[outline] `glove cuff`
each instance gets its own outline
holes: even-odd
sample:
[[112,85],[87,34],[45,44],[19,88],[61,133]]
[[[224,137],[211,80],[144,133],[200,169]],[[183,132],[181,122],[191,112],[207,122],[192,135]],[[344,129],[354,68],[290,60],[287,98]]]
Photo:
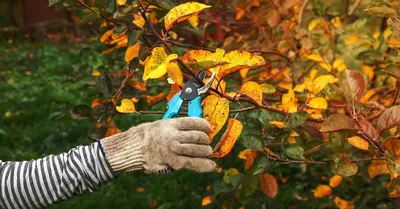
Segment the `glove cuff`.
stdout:
[[135,132],[132,128],[124,132],[107,137],[99,141],[103,147],[106,158],[114,172],[118,172],[139,170],[143,169],[143,155],[141,143],[141,137],[136,136]]

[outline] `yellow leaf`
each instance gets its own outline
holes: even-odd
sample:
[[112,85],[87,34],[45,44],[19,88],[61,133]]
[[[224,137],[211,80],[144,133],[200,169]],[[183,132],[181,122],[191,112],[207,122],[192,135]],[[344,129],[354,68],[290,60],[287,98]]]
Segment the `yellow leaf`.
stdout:
[[392,36],[391,39],[390,37],[387,43],[389,48],[399,48],[400,46],[400,40]]
[[366,141],[360,137],[356,136],[352,136],[354,137],[347,138],[348,142],[355,147],[359,148],[360,149],[369,151],[368,150],[369,145],[367,141]]
[[329,72],[331,72],[332,68],[332,66],[326,63],[320,63],[319,65],[324,69],[328,71]]
[[343,177],[339,175],[335,175],[331,177],[329,183],[329,185],[333,188],[339,186],[342,181]]
[[318,77],[313,81],[313,82],[311,86],[307,86],[307,89],[312,93],[315,95],[319,93],[321,90],[325,88],[327,84],[332,83],[333,83],[337,82],[337,78],[336,78],[332,75],[322,75]]
[[277,128],[283,128],[285,126],[283,122],[277,121],[269,121],[268,123],[273,126]]
[[[229,118],[228,121],[228,125],[226,131],[225,131],[217,145],[215,146],[213,154],[213,157],[216,157],[220,158],[226,156],[232,149],[236,141],[242,132],[243,126],[241,122],[233,118]],[[216,151],[215,148],[219,148]]]
[[321,110],[317,109],[306,109],[306,112],[313,118],[318,119],[322,119],[322,117]]
[[138,57],[139,52],[140,48],[140,44],[136,43],[138,44],[131,45],[133,46],[128,47],[125,53],[125,61],[128,63],[135,58]]
[[260,186],[265,195],[271,198],[275,198],[278,192],[278,184],[276,179],[273,175],[266,173],[264,173],[260,175]]
[[280,156],[270,150],[269,148],[265,147],[264,150],[265,154],[266,154],[273,157],[280,159]]
[[314,98],[309,101],[307,105],[309,107],[317,109],[327,109],[328,105],[326,100],[324,99],[326,98],[318,97],[316,98]]
[[362,68],[363,73],[367,75],[368,77],[368,81],[371,81],[372,80],[374,76],[374,72],[375,66],[363,65]]
[[303,83],[301,84],[297,84],[293,90],[297,92],[304,92],[305,88],[305,84]]
[[314,193],[314,196],[317,198],[321,198],[332,194],[332,190],[330,186],[326,185],[319,185],[314,191],[313,189]]
[[212,198],[211,200],[212,196],[205,196],[202,200],[202,201],[201,205],[204,206],[208,205],[212,203]]
[[215,95],[209,95],[202,101],[203,109],[203,118],[207,120],[210,124],[211,128],[210,134],[209,132],[210,142],[211,142],[215,136],[221,129],[224,125],[228,117],[229,113],[229,100],[220,97]]
[[143,28],[145,24],[145,20],[144,19],[141,15],[135,14],[133,14],[134,18],[133,23],[137,26],[142,29]]
[[[225,93],[226,87],[226,82],[224,80],[218,79],[214,79],[211,85],[211,87],[219,91],[220,92]],[[204,83],[207,83],[208,82],[210,78],[205,78],[204,81]],[[235,94],[237,93],[233,92],[231,93]],[[213,94],[216,94],[212,92],[210,92]],[[232,98],[234,96],[233,94]],[[229,97],[229,92],[228,95]]]
[[294,91],[291,89],[289,89],[288,93],[284,94],[283,93],[282,100],[282,109],[290,113],[297,112],[298,101],[294,94]]
[[384,160],[373,160],[369,167],[368,168],[368,172],[369,176],[371,179],[379,175],[384,174],[388,174],[390,172],[386,164],[386,161]]
[[317,19],[313,19],[309,24],[308,27],[308,31],[310,31],[314,30],[314,29],[321,21],[321,19],[319,18],[315,18]]
[[135,105],[134,107],[133,101],[132,101],[129,99],[122,99],[121,101],[121,105],[116,107],[116,110],[121,113],[132,113],[136,112]]
[[103,43],[105,43],[107,39],[109,39],[113,33],[113,29],[106,31],[100,38],[100,42]]
[[354,209],[355,206],[353,202],[351,201],[347,201],[342,199],[338,197],[336,197],[335,196],[334,201],[336,205],[339,209]]
[[252,99],[260,105],[262,104],[262,87],[257,83],[253,81],[248,81],[242,85],[239,91],[240,93],[245,95]]
[[168,73],[168,77],[172,79],[174,82],[180,86],[183,86],[183,75],[181,70],[177,62],[175,61],[171,61],[169,64],[167,71]]
[[335,59],[332,66],[333,66],[334,70],[335,69],[339,66],[344,63],[344,60],[340,58],[336,59]]
[[188,18],[188,21],[191,26],[196,27],[199,25],[199,19],[198,14],[194,15],[192,17]]
[[308,55],[307,57],[310,61],[311,60],[318,62],[324,62],[323,57],[322,59],[321,55],[317,54],[310,54],[312,55]]
[[183,4],[182,4],[175,7],[170,10],[165,17],[164,21],[165,27],[167,31],[171,29],[171,27],[177,23],[181,22],[195,15],[196,15],[203,10],[207,8],[212,7],[207,5],[195,2],[188,2]]
[[100,72],[96,70],[97,71],[93,71],[92,74],[92,76],[97,77],[101,75],[101,72]]
[[355,42],[360,39],[359,35],[355,34],[353,34],[353,35],[346,39],[344,41],[346,45],[349,45]]
[[337,17],[331,19],[331,22],[334,27],[337,28],[341,27],[342,23],[341,22],[340,17],[337,16]]
[[249,68],[245,68],[240,70],[240,75],[243,79],[246,78],[247,75],[250,69]]
[[178,58],[178,55],[174,54],[167,55],[163,47],[157,47],[152,50],[152,53],[149,59],[145,64],[144,70],[143,79],[144,80],[152,79],[161,77],[167,73],[167,70],[170,62]]
[[117,4],[120,5],[125,5],[127,1],[128,0],[117,0]]
[[371,89],[367,91],[360,100],[360,104],[361,103],[365,104],[368,100],[369,101],[372,96],[376,94],[376,89]]

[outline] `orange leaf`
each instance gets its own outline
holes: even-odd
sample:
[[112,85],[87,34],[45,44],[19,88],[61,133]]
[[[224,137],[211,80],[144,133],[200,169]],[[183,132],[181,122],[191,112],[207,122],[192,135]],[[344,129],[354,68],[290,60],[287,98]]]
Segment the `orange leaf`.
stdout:
[[108,39],[112,36],[113,32],[113,29],[106,31],[100,38],[100,42],[103,43],[105,43],[107,39]]
[[276,179],[273,175],[266,173],[260,175],[260,184],[261,188],[265,195],[271,198],[275,198],[278,192],[278,184]]
[[384,174],[388,174],[390,172],[387,166],[385,161],[383,160],[373,160],[369,167],[368,168],[368,172],[369,176],[371,179],[379,175]]
[[144,83],[136,81],[135,80],[132,84],[132,88],[133,87],[141,91],[146,91],[146,87]]
[[175,97],[175,94],[181,91],[181,90],[178,84],[172,84],[171,87],[170,93],[168,94],[167,99],[169,101],[171,100],[174,95]]
[[339,186],[342,181],[343,177],[339,175],[335,175],[331,177],[329,183],[329,185],[333,188]]
[[347,138],[348,142],[355,147],[359,148],[360,149],[369,151],[368,150],[369,145],[367,141],[366,141],[360,137],[356,136],[352,136],[354,137]]
[[181,70],[179,66],[176,61],[172,61],[171,63],[170,61],[167,71],[169,79],[170,78],[177,84],[180,86],[183,86],[183,75]]
[[116,110],[121,113],[132,113],[136,112],[136,111],[133,101],[132,101],[129,99],[122,99],[121,101],[121,105],[116,107]]
[[209,95],[202,101],[203,109],[203,118],[207,120],[210,124],[211,128],[211,130],[209,134],[210,138],[210,142],[212,141],[215,136],[221,129],[224,125],[227,119],[228,119],[229,111],[229,102],[230,101],[225,98],[221,98],[215,95]]
[[139,52],[140,48],[140,44],[136,43],[138,44],[131,45],[133,46],[128,47],[125,53],[125,61],[128,63],[135,58],[138,57]]
[[165,99],[166,95],[166,94],[162,92],[163,93],[160,93],[156,95],[144,95],[143,97],[147,99],[148,104],[151,105],[160,101],[164,99]]
[[277,121],[269,121],[268,123],[273,126],[277,128],[283,128],[285,126],[283,122]]
[[213,157],[218,157],[220,158],[226,156],[232,149],[237,139],[240,135],[242,131],[243,127],[242,123],[239,121],[233,118],[229,118],[227,128],[217,145],[215,146],[214,150]]
[[203,10],[207,8],[212,7],[207,5],[195,2],[189,2],[177,6],[173,8],[169,11],[165,17],[164,21],[165,27],[167,31],[171,29],[171,27],[177,23],[181,22],[199,13]]
[[336,205],[339,209],[354,209],[354,207],[355,207],[353,202],[351,201],[347,201],[342,199],[338,197],[336,197],[335,196],[334,201]]
[[113,128],[108,128],[106,133],[105,136],[105,137],[112,136],[113,135],[121,132],[121,130],[115,127],[111,127]]
[[314,191],[314,196],[317,198],[321,198],[332,194],[332,190],[330,186],[326,185],[319,185]]
[[244,149],[246,150],[241,151],[238,156],[238,158],[246,160],[245,163],[245,171],[253,164],[254,160],[257,156],[257,152],[253,150],[249,149]]
[[252,99],[256,102],[261,105],[262,103],[262,87],[257,83],[253,81],[248,81],[241,86],[240,90],[239,90],[241,94],[244,94]]
[[136,189],[136,193],[137,192],[139,193],[144,192],[144,188],[142,187],[137,187]]
[[212,196],[208,195],[210,196],[205,196],[202,200],[202,201],[201,205],[204,206],[208,205],[212,203],[212,198],[211,200]]

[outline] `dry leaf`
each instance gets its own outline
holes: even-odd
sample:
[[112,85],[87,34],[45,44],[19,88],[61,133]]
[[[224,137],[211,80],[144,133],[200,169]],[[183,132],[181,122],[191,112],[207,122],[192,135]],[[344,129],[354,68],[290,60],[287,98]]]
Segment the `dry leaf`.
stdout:
[[209,132],[210,142],[211,142],[215,136],[221,129],[224,125],[229,115],[229,102],[226,98],[222,98],[218,96],[214,95],[209,95],[202,101],[203,111],[203,118],[207,120],[210,124],[211,128],[210,134]]
[[242,85],[239,91],[240,93],[245,95],[252,99],[260,105],[262,105],[262,87],[257,83],[253,81],[248,81]]
[[355,208],[354,204],[355,203],[351,201],[347,201],[342,199],[338,197],[336,197],[335,196],[334,201],[336,205],[339,209],[353,209]]
[[168,73],[168,77],[174,81],[174,83],[178,84],[179,86],[183,86],[183,75],[181,70],[177,62],[175,61],[171,61],[169,64],[167,71]]
[[132,84],[132,88],[133,87],[141,91],[146,91],[146,87],[144,83],[136,81],[135,80]]
[[389,170],[386,164],[386,161],[384,160],[373,160],[369,167],[368,168],[368,172],[369,176],[371,179],[379,175],[384,174],[389,174],[390,171]]
[[278,192],[278,184],[276,179],[273,175],[266,173],[260,175],[260,184],[261,188],[265,195],[271,198],[275,198]]
[[136,112],[136,111],[133,101],[132,101],[129,99],[122,99],[121,101],[121,105],[116,107],[116,110],[121,113],[132,113]]
[[213,157],[217,157],[220,158],[226,156],[232,149],[236,141],[242,132],[243,126],[241,122],[233,118],[229,118],[228,121],[228,125],[226,131],[225,131],[217,145],[215,146],[213,154]]
[[212,7],[207,5],[195,2],[188,2],[183,4],[182,4],[175,7],[170,10],[165,17],[164,20],[165,27],[167,31],[171,29],[174,24],[181,22],[195,15],[196,15],[203,10],[207,8]]

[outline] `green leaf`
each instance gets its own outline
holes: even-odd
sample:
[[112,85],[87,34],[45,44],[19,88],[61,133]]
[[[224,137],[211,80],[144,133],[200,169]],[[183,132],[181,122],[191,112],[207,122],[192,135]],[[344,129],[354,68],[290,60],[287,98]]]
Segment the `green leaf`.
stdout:
[[169,10],[173,8],[174,6],[175,8],[175,4],[170,0],[155,0],[151,2],[157,3],[156,4],[157,6],[163,9]]
[[365,11],[374,14],[378,16],[385,17],[393,18],[397,16],[397,14],[396,10],[388,7],[374,7],[372,8],[368,8],[363,10]]
[[253,194],[259,187],[258,185],[259,181],[258,175],[253,175],[254,171],[253,170],[253,166],[249,168],[244,175],[242,183],[243,186],[241,190],[241,193],[243,197],[247,197]]
[[136,44],[141,35],[143,34],[144,30],[130,30],[128,33],[128,46],[132,46],[132,45]]
[[253,175],[254,175],[265,172],[271,164],[271,163],[268,158],[264,156],[260,156],[255,159],[253,165]]
[[113,30],[113,33],[117,35],[119,35],[127,29],[127,26],[126,25],[122,25],[120,26],[119,26]]
[[297,159],[302,160],[304,159],[303,153],[304,155],[304,148],[298,145],[291,145],[285,149],[285,154],[289,157],[293,159]]
[[377,123],[377,127],[380,133],[381,132],[388,130],[392,128],[400,125],[400,105],[395,105],[397,106],[393,106],[385,110],[382,114],[378,119]]
[[396,159],[396,158],[391,152],[387,150],[385,153],[385,158],[387,166],[390,171],[394,176],[398,176],[400,173],[400,160]]
[[309,141],[305,146],[305,150],[304,155],[306,156],[311,154],[319,150],[320,150],[321,147],[326,144],[326,143],[320,140],[311,140],[313,141]]
[[307,121],[308,117],[308,113],[304,111],[300,112],[292,113],[288,121],[285,125],[285,129],[286,128],[292,129],[297,127],[303,124]]
[[320,132],[333,132],[341,130],[345,130],[349,131],[356,130],[355,126],[353,121],[345,115],[341,114],[332,114],[334,115],[330,115],[321,125]]
[[242,139],[242,144],[247,148],[248,148],[259,151],[263,151],[264,147],[264,143],[260,136],[254,135],[246,135],[241,137]]
[[270,126],[269,121],[282,121],[284,120],[284,116],[280,114],[275,112],[269,111],[263,109],[258,112],[258,119],[263,125],[267,125]]
[[331,171],[335,174],[340,175],[344,177],[352,176],[352,175],[356,174],[358,170],[358,166],[355,164],[350,162],[352,161],[347,157],[340,157],[337,161],[337,162],[332,164],[331,167]]
[[362,73],[359,72],[354,70],[342,70],[340,74],[340,83],[345,97],[350,106],[353,108],[353,112],[355,111],[355,107],[358,102],[362,97],[364,94],[366,90],[366,84],[365,79]]
[[329,134],[329,139],[331,148],[336,152],[342,153],[344,149],[346,138],[345,132],[334,132]]
[[87,105],[77,105],[79,106],[75,106],[71,111],[71,114],[72,118],[77,119],[83,119],[91,117],[91,107],[90,107]]
[[397,177],[391,180],[388,188],[388,192],[390,197],[397,198],[398,200],[398,196],[400,192],[400,176]]
[[273,86],[269,84],[263,83],[262,85],[261,83],[262,92],[265,94],[272,94],[276,92],[276,88]]
[[240,173],[236,175],[231,177],[231,184],[235,187],[239,186],[241,182],[241,179],[242,181],[244,174],[242,173]]

